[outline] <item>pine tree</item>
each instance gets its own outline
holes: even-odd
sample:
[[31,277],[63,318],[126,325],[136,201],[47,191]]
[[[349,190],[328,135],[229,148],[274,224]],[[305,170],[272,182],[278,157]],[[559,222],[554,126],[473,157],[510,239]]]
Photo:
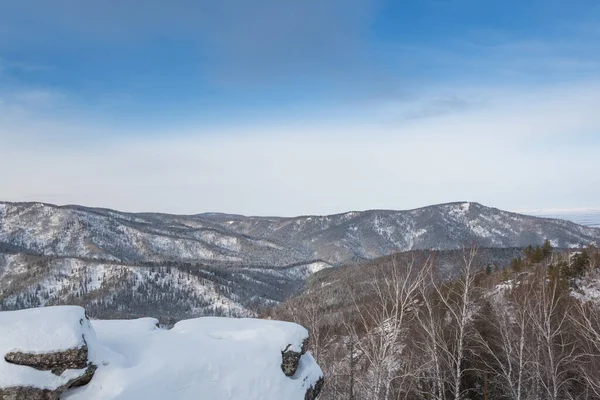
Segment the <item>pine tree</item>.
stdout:
[[537,264],[543,261],[544,257],[543,252],[543,250],[538,244],[533,251],[532,257],[531,258],[531,262],[535,264]]
[[513,258],[511,262],[511,269],[512,269],[514,273],[518,273],[522,270],[523,264],[522,258],[518,257],[517,258]]
[[553,247],[548,239],[546,239],[542,248],[543,255],[544,259],[545,259],[551,256],[553,251]]

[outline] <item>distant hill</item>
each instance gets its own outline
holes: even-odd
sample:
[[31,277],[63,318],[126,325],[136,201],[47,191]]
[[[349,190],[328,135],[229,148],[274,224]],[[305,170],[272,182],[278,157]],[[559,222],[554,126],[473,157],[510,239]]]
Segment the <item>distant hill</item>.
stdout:
[[258,307],[281,301],[301,288],[306,278],[315,272],[331,267],[368,260],[406,250],[449,250],[472,244],[490,248],[517,248],[550,240],[554,247],[570,247],[600,242],[600,229],[578,225],[564,220],[540,218],[512,213],[474,203],[461,202],[437,205],[406,211],[374,210],[325,216],[275,217],[253,217],[215,213],[184,216],[146,213],[130,213],[78,206],[59,206],[37,203],[0,203],[0,308],[18,308],[27,306],[70,302],[85,305],[89,311],[107,317],[148,315],[151,308],[160,315],[175,318],[208,314],[249,315]]
[[216,213],[186,216],[159,214],[135,214],[77,206],[56,206],[38,203],[0,203],[0,241],[41,255],[101,259],[123,262],[170,261],[204,262],[212,265],[259,266],[280,267],[319,259],[334,265],[365,259],[370,259],[395,252],[416,249],[452,249],[473,243],[483,247],[520,247],[542,243],[547,238],[556,247],[568,247],[600,241],[600,229],[582,226],[564,220],[540,218],[512,213],[474,203],[449,203],[405,211],[374,210],[323,216],[305,216],[289,218],[271,217],[251,217]]

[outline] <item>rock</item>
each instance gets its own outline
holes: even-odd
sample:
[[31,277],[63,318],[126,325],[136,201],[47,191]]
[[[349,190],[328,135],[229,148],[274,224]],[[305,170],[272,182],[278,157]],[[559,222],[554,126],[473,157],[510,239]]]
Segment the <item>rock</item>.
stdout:
[[305,400],[316,400],[321,391],[324,383],[324,379],[322,376],[315,384],[315,385],[310,387],[307,391],[305,395]]
[[282,350],[282,361],[281,368],[285,375],[289,377],[293,376],[296,372],[298,367],[301,356],[305,354],[307,350],[308,343],[308,339],[304,339],[300,352],[295,352],[289,348],[293,345],[289,344],[283,352]]
[[58,400],[60,395],[54,391],[46,389],[42,389],[31,387],[11,387],[9,388],[0,388],[0,400]]
[[63,306],[27,310],[0,312],[0,400],[55,400],[60,398],[61,394],[69,388],[82,386],[90,382],[96,370],[96,366],[89,360],[88,342],[94,345],[96,337],[83,308],[71,306]]
[[[283,372],[287,377],[293,377],[296,373],[302,356],[306,354],[308,346],[308,338],[303,341],[300,353],[289,349],[293,345],[289,344],[283,352],[282,350],[282,361],[281,368]],[[318,381],[307,390],[305,396],[305,400],[315,400],[321,392],[324,382],[323,376]]]
[[43,371],[51,371],[56,375],[61,375],[66,369],[85,369],[88,365],[88,351],[87,344],[81,347],[57,352],[41,354],[32,354],[21,352],[12,352],[5,355],[5,360],[9,363],[31,367]]
[[90,382],[97,368],[96,366],[90,363],[82,375],[71,380],[66,384],[56,389],[52,390],[25,386],[21,386],[5,388],[0,388],[0,400],[59,400],[62,393],[68,389],[83,386]]
[[93,377],[98,366],[88,362],[88,351],[87,344],[79,348],[69,349],[64,351],[42,354],[32,354],[21,352],[13,352],[6,354],[5,361],[12,364],[26,366],[43,371],[49,371],[58,376],[62,375],[66,370],[83,370],[82,374],[71,379],[65,384],[53,390],[25,386],[21,386],[5,388],[0,388],[0,400],[58,400],[64,391],[71,388],[83,386],[89,383]]
[[[56,353],[52,353],[50,358],[43,358],[48,355],[37,355],[22,353],[10,353],[14,356],[10,358],[19,362],[23,362],[18,365],[24,365],[41,370],[50,370],[56,375],[60,375],[67,369],[79,369],[83,370],[82,374],[71,379],[65,384],[53,390],[39,388],[28,386],[19,386],[4,388],[0,387],[0,400],[59,400],[61,394],[68,389],[83,386],[89,383],[93,377],[97,368],[94,364],[86,362],[82,369],[73,363],[67,368],[60,361]],[[73,349],[72,351],[62,352],[70,355],[81,354],[81,349]],[[25,364],[33,361],[33,365]],[[73,362],[73,358],[66,358]],[[85,352],[87,359],[87,348]],[[32,356],[38,356],[41,358],[36,358]]]
[[87,368],[84,373],[84,374],[76,378],[71,381],[65,386],[65,390],[71,388],[79,387],[87,385],[92,379],[97,369],[97,366],[91,363],[89,363]]

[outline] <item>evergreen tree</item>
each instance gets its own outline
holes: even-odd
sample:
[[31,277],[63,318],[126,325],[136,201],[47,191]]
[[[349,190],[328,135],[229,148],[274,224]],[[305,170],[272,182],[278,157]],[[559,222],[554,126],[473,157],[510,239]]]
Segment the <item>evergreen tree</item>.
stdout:
[[525,259],[529,262],[532,260],[534,251],[533,247],[530,245],[524,249],[523,254],[525,255]]
[[590,263],[590,259],[589,254],[587,249],[583,249],[580,253],[576,254],[572,257],[571,264],[570,272],[572,277],[578,277],[584,275],[588,268]]
[[512,269],[514,273],[519,273],[522,269],[524,263],[520,257],[516,257],[518,258],[513,258],[511,262],[511,269]]
[[553,247],[548,239],[546,239],[542,248],[543,255],[544,259],[545,259],[551,256],[553,251]]
[[537,264],[543,261],[545,257],[544,258],[543,250],[538,244],[533,251],[533,253],[531,257],[531,261],[533,264]]

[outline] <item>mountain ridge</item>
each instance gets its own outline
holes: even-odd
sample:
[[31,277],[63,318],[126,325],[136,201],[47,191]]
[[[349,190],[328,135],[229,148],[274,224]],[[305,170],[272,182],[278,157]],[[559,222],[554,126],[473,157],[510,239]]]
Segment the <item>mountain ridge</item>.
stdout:
[[[117,259],[123,261],[153,261],[174,259],[205,260],[224,263],[286,265],[313,259],[322,259],[331,264],[340,264],[357,259],[369,259],[399,251],[418,249],[449,249],[472,243],[488,247],[521,247],[548,239],[557,247],[569,247],[581,244],[585,245],[600,240],[600,229],[582,226],[565,220],[524,215],[485,206],[476,202],[451,202],[407,210],[390,210],[376,209],[327,215],[308,215],[292,217],[262,217],[215,213],[184,215],[157,213],[131,213],[102,208],[32,202],[20,203],[0,201],[0,241],[24,247],[41,248],[42,253],[80,256],[84,250],[93,257]],[[45,234],[52,236],[60,245],[39,239]],[[155,246],[144,254],[138,250]],[[125,240],[121,243],[111,243],[120,238]],[[337,252],[331,253],[331,248],[337,248]]]
[[208,218],[213,217],[250,218],[273,219],[294,219],[310,217],[331,217],[354,213],[381,212],[408,212],[444,206],[453,206],[467,204],[471,204],[518,215],[524,215],[544,219],[563,219],[551,216],[553,214],[543,214],[509,211],[496,207],[490,206],[486,206],[479,202],[475,201],[456,201],[437,203],[419,207],[402,209],[384,208],[355,209],[329,214],[300,214],[288,216],[266,215],[243,214],[214,211],[210,212],[188,213],[175,213],[152,211],[133,212],[105,207],[95,206],[89,206],[71,203],[65,204],[59,204],[41,201],[8,201],[0,200],[0,205],[41,205],[54,208],[63,209],[82,209],[90,211],[94,211],[115,212],[121,214],[137,216],[167,215],[177,217],[204,217]]
[[59,206],[36,202],[18,203],[0,202],[0,309],[37,305],[76,303],[82,305],[101,317],[127,317],[147,314],[150,306],[166,318],[185,318],[209,314],[246,316],[253,314],[257,308],[282,301],[302,288],[306,278],[323,269],[369,260],[399,252],[417,250],[451,250],[470,245],[493,248],[516,248],[539,244],[548,238],[554,247],[576,247],[600,242],[600,229],[584,227],[568,221],[527,216],[484,206],[475,202],[454,202],[403,211],[385,210],[352,211],[334,215],[286,217],[257,217],[211,213],[191,215],[178,215],[155,213],[126,213],[108,209],[71,205]]

